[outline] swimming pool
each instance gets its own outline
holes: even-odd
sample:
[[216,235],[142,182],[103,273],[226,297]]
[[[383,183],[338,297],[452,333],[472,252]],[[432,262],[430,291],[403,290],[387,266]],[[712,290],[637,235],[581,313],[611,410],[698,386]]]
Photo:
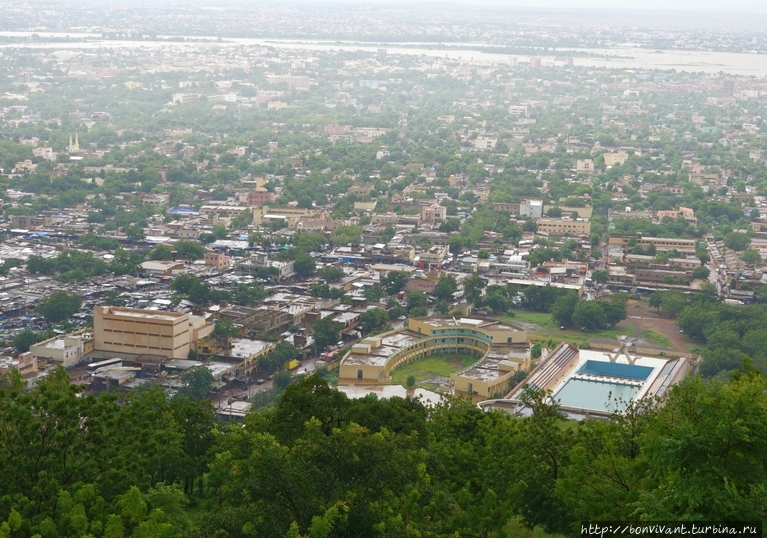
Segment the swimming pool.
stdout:
[[[637,384],[631,384],[619,381],[611,381],[571,378],[565,384],[554,396],[554,399],[559,401],[561,406],[582,409],[589,409],[603,411],[624,411],[629,403],[637,394],[642,387]],[[610,405],[608,410],[608,401]]]
[[652,372],[654,367],[608,362],[603,361],[587,360],[579,370],[577,374],[602,376],[642,381],[646,381]]

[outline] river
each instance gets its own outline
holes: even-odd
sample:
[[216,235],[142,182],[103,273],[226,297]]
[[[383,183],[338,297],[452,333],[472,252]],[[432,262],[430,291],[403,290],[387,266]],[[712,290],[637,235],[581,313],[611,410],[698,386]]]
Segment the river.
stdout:
[[[339,41],[331,42],[244,38],[227,38],[221,41],[212,36],[185,37],[196,41],[103,40],[97,34],[39,32],[41,38],[70,38],[83,40],[71,43],[52,42],[14,43],[2,44],[0,48],[64,49],[69,50],[107,48],[218,47],[247,46],[261,46],[322,51],[365,51],[374,52],[383,47],[390,54],[421,55],[486,63],[494,62],[508,64],[516,59],[520,64],[529,61],[529,55],[503,54],[478,50],[483,45],[474,43],[457,44],[445,49],[422,43],[390,43],[386,44]],[[735,75],[762,77],[767,76],[767,55],[729,52],[666,50],[662,51],[630,47],[602,49],[559,49],[571,53],[575,66],[623,69],[645,71],[656,69],[711,74],[722,72]],[[11,37],[30,37],[33,32],[0,32],[0,36]],[[553,65],[554,57],[541,54],[542,66]],[[456,45],[462,45],[467,48],[459,49]]]

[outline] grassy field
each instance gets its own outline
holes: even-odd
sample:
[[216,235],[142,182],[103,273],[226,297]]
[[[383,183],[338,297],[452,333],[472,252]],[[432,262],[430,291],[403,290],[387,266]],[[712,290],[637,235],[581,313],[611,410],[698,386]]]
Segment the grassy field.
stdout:
[[661,346],[671,347],[671,341],[664,336],[654,331],[650,330],[645,330],[643,333],[643,338],[647,341],[653,344]]
[[448,377],[452,374],[476,362],[479,358],[469,355],[442,355],[415,361],[396,370],[391,373],[393,383],[406,385],[407,376],[414,375],[416,379],[416,385],[420,386],[426,381],[437,376]]
[[511,323],[517,322],[532,323],[540,326],[545,330],[536,336],[560,340],[565,340],[597,338],[616,338],[619,336],[630,335],[635,332],[634,326],[619,326],[594,332],[588,332],[577,330],[573,327],[560,331],[559,326],[550,314],[520,310],[515,312],[515,316],[511,317],[507,316],[497,318],[503,321]]

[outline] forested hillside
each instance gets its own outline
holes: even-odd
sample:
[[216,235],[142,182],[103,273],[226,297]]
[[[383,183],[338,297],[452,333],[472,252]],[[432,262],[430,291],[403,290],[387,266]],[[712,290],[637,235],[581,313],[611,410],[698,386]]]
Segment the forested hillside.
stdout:
[[726,383],[693,378],[673,388],[662,406],[640,405],[609,422],[569,422],[540,393],[527,393],[534,415],[520,420],[501,413],[485,413],[461,399],[431,409],[414,400],[350,400],[313,375],[288,388],[273,411],[249,415],[243,424],[216,424],[210,402],[167,397],[157,386],[128,396],[79,394],[64,370],[59,370],[28,392],[19,377],[3,377],[0,390],[0,536],[16,538],[223,537],[358,537],[362,536],[477,537],[576,535],[580,520],[767,520],[767,382],[755,372],[741,372]]

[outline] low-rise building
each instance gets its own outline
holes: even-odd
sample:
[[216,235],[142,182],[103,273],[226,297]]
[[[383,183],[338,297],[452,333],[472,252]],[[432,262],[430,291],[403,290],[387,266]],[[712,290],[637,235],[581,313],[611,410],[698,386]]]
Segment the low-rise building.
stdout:
[[24,379],[32,377],[38,373],[38,363],[37,359],[32,352],[28,351],[29,352],[22,353],[15,357],[4,356],[0,356],[0,375],[6,374],[13,370],[17,370]]
[[539,231],[561,236],[566,235],[590,235],[590,223],[588,220],[580,219],[563,218],[559,219],[549,218],[542,218],[537,221]]
[[151,261],[146,261],[141,264],[141,268],[147,273],[153,276],[171,276],[184,270],[185,266],[183,262],[156,260],[149,260]]
[[431,205],[422,207],[421,212],[421,221],[425,223],[429,223],[433,224],[437,221],[444,221],[447,215],[447,208],[443,206],[436,204]]
[[444,354],[459,354],[473,355],[478,358],[475,363],[451,376],[446,388],[471,397],[486,398],[505,391],[517,371],[529,369],[529,344],[526,331],[520,327],[495,320],[466,318],[440,318],[414,319],[410,318],[407,327],[364,339],[353,346],[341,361],[339,377],[343,380],[358,384],[371,384],[390,383],[392,371],[401,366],[426,357]]
[[230,258],[225,253],[221,252],[206,252],[205,255],[204,262],[206,266],[210,266],[215,269],[219,272],[223,271],[229,268]]
[[56,336],[31,345],[29,351],[34,355],[38,361],[46,361],[60,364],[66,368],[74,365],[80,362],[84,357],[94,349],[94,339],[92,334],[88,333],[78,335],[72,335]]

